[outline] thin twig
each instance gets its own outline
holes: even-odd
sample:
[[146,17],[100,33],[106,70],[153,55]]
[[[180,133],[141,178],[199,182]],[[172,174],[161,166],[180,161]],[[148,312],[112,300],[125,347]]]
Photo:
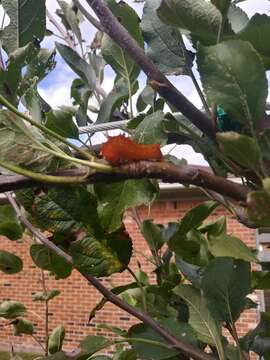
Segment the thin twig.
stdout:
[[[131,306],[109,290],[97,279],[93,276],[82,273],[79,269],[77,269],[81,274],[84,277],[110,302],[143,322],[152,328],[156,332],[164,338],[167,342],[173,346],[173,348],[178,350],[182,353],[186,354],[197,360],[213,360],[212,356],[193,346],[178,339],[170,333],[147,314]],[[13,197],[11,193],[6,193],[6,196],[14,209],[18,218],[23,225],[44,245],[49,249],[64,259],[68,263],[74,267],[72,257],[59,248],[45,237],[38,229],[36,229],[22,213],[16,201]]]
[[146,293],[142,283],[141,282],[133,271],[130,267],[127,267],[127,271],[129,272],[136,282],[140,289],[142,297],[142,301],[143,307],[144,312],[147,312],[147,306]]
[[41,279],[42,283],[43,291],[46,297],[45,304],[45,313],[44,318],[45,322],[44,326],[45,334],[45,354],[47,357],[48,353],[49,335],[49,301],[47,298],[47,291],[46,284],[45,275],[43,270],[41,270]]
[[39,345],[44,352],[45,354],[46,350],[45,348],[40,341],[33,335],[31,335],[31,336],[35,342]]
[[78,0],[73,0],[74,3],[81,12],[85,17],[93,26],[99,30],[99,31],[104,32],[104,28],[103,27],[98,20],[93,17],[84,7]]
[[121,24],[105,4],[104,1],[98,0],[87,0],[87,2],[91,7],[99,19],[101,24],[103,27],[105,32],[125,51],[129,54],[134,61],[138,64],[145,73],[149,80],[149,84],[163,97],[180,111],[196,126],[205,134],[209,137],[214,139],[214,134],[210,119],[193,105],[181,92],[176,89],[173,85],[157,68],[149,57],[147,57],[143,49],[139,46],[137,42]]
[[70,37],[60,25],[54,18],[50,12],[46,8],[46,14],[49,20],[55,27],[59,32],[68,44],[72,49],[76,49],[75,48],[73,41],[70,38]]

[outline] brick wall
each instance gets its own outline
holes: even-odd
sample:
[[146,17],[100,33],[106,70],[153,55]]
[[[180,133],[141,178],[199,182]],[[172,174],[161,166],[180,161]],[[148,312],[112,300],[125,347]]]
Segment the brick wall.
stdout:
[[[101,297],[94,288],[88,285],[85,279],[80,276],[77,272],[73,271],[72,276],[65,280],[55,280],[46,274],[46,281],[48,289],[61,289],[61,295],[50,301],[50,330],[62,323],[66,329],[65,349],[73,349],[84,336],[91,334],[108,335],[104,330],[97,329],[96,325],[106,322],[112,325],[127,328],[137,320],[108,303],[92,322],[88,324],[89,311],[94,307]],[[9,276],[0,273],[0,302],[6,300],[14,300],[23,302],[28,307],[28,318],[35,324],[36,332],[35,337],[42,342],[44,325],[43,320],[44,304],[39,302],[33,302],[31,295],[38,291],[42,291],[40,271],[33,264],[28,254],[29,244],[27,239],[16,243],[2,237],[0,248],[13,252],[20,256],[24,262],[24,270],[17,275]],[[139,209],[139,214],[142,219],[147,218],[153,219],[158,223],[165,223],[176,220],[182,217],[188,209],[198,204],[198,200],[185,199],[177,201],[164,201],[156,202],[150,209],[146,208]],[[134,251],[131,266],[135,271],[139,260],[144,271],[150,272],[152,267],[141,254],[150,255],[142,237],[130,213],[126,213],[125,220],[126,227],[134,241]],[[244,227],[221,207],[214,212],[213,218],[223,215],[227,215],[228,231],[242,239],[249,246],[255,246],[255,231]],[[10,328],[0,326],[0,347],[9,346],[12,342],[16,348],[39,349],[35,340],[27,336],[14,337]],[[238,328],[241,335],[255,326],[257,319],[257,314],[255,310],[250,310],[245,312],[238,322]],[[104,284],[108,287],[122,284],[131,280],[130,276],[127,272],[113,276],[109,279],[103,279]]]

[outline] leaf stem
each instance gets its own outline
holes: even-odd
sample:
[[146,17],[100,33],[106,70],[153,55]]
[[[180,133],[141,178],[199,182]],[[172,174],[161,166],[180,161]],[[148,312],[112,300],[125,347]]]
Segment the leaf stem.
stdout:
[[0,161],[0,166],[12,172],[25,176],[34,180],[42,183],[53,184],[57,185],[58,184],[65,184],[82,183],[86,182],[86,177],[84,176],[61,176],[49,175],[35,172],[4,161]]
[[127,271],[129,272],[136,282],[139,287],[141,291],[142,297],[143,309],[146,313],[147,312],[147,308],[146,293],[143,287],[143,285],[136,275],[130,267],[127,267]]
[[49,350],[48,351],[49,339],[49,301],[47,298],[47,291],[46,284],[45,275],[43,270],[41,270],[41,279],[43,291],[46,295],[45,306],[45,311],[44,318],[45,322],[44,326],[45,338],[45,355],[48,356]]
[[201,100],[207,114],[208,114],[209,117],[211,114],[210,110],[204,95],[200,87],[192,69],[192,66],[189,65],[190,61],[185,44],[183,40],[182,34],[180,34],[180,41],[182,49],[184,55],[185,65],[186,63],[185,67],[188,73],[191,78],[195,88]]
[[39,129],[43,132],[58,140],[75,150],[85,158],[89,159],[93,162],[93,156],[87,152],[79,148],[75,145],[70,142],[60,135],[51,130],[43,125],[37,122],[23,113],[17,110],[17,108],[13,106],[10,102],[1,95],[0,96],[0,103],[12,112],[32,125]]

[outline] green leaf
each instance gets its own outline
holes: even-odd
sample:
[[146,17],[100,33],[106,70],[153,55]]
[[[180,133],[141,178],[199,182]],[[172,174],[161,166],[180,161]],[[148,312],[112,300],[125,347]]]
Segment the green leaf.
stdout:
[[45,153],[41,150],[37,149],[34,141],[37,140],[45,145],[46,143],[46,139],[38,130],[27,127],[19,117],[9,111],[4,110],[0,110],[0,144],[1,150],[0,155],[0,159],[29,169],[41,172],[50,170],[52,171],[57,169],[60,163],[53,155]]
[[250,42],[262,57],[266,70],[270,70],[270,45],[268,39],[270,35],[270,17],[265,14],[255,14],[248,23],[242,31],[237,34],[237,37],[242,40]]
[[35,199],[35,207],[34,216],[40,228],[44,230],[52,231],[65,232],[69,230],[78,230],[84,227],[92,234],[101,232],[97,212],[97,202],[93,195],[82,186],[66,187],[60,187],[62,188],[51,189],[45,194]]
[[186,262],[177,256],[176,257],[176,265],[180,272],[184,277],[186,279],[196,288],[200,288],[200,285],[203,271],[201,266],[190,264]]
[[[204,45],[216,44],[219,29],[222,19],[220,11],[212,4],[203,0],[162,0],[160,6],[157,11],[159,17],[164,23],[172,26],[190,31],[192,35]],[[224,34],[233,34],[230,28],[224,27]]]
[[72,70],[83,80],[85,84],[87,84],[90,90],[94,90],[96,81],[96,77],[94,69],[83,59],[74,50],[67,46],[59,43],[56,43],[56,47],[58,51],[63,58]]
[[79,25],[79,19],[77,15],[74,10],[73,6],[64,1],[58,0],[57,1],[63,13],[63,15],[70,28],[76,37],[81,47],[82,45],[82,37]]
[[86,125],[89,121],[89,119],[87,115],[88,107],[88,103],[89,99],[92,94],[92,92],[88,85],[84,83],[81,79],[74,79],[71,86],[71,92],[70,96],[74,99],[73,104],[74,105],[79,105],[79,107],[75,114],[76,119],[78,126],[86,126]]
[[15,212],[13,208],[9,205],[3,205],[1,206],[0,207],[0,234],[5,236],[11,240],[17,240],[21,238],[22,236],[23,231],[21,226],[17,219],[16,213]]
[[222,335],[220,326],[209,310],[206,303],[205,299],[201,291],[194,288],[190,285],[180,285],[174,288],[173,292],[184,300],[188,306],[189,310],[189,323],[196,332],[199,340],[207,344],[210,344],[216,346],[218,353],[220,359],[226,359],[224,352],[222,341]]
[[[137,360],[137,355],[136,351],[129,349],[131,350],[123,350],[119,352],[116,352],[113,358],[113,360]],[[108,359],[100,359],[102,360],[110,360]],[[100,360],[99,359],[95,359],[98,360]]]
[[48,349],[50,354],[54,354],[60,351],[61,351],[63,343],[65,336],[65,329],[63,325],[59,325],[53,330],[49,337],[48,344]]
[[251,290],[251,279],[250,264],[241,260],[237,260],[227,257],[214,259],[206,268],[202,280],[202,288],[204,292],[204,296],[206,297],[209,309],[216,318],[227,323],[232,324],[237,320],[244,309],[245,299]]
[[270,196],[267,192],[263,191],[255,191],[248,193],[247,200],[247,213],[249,218],[256,226],[257,227],[266,227],[270,226]]
[[207,233],[208,236],[219,236],[223,234],[226,234],[227,228],[227,223],[226,218],[225,216],[221,216],[216,220],[206,223],[199,227],[199,231],[203,233]]
[[4,29],[2,39],[4,47],[8,53],[10,53],[19,48],[24,46],[35,39],[42,40],[45,34],[46,28],[46,21],[45,0],[38,0],[38,4],[36,0],[2,0],[2,4],[6,12],[10,19],[9,25]]
[[210,102],[214,102],[223,108],[228,115],[235,121],[246,124],[250,127],[260,121],[265,110],[267,94],[267,81],[263,64],[259,55],[250,43],[239,40],[230,40],[214,46],[199,48],[197,60],[198,68],[204,88]]
[[254,253],[249,249],[245,243],[238,238],[230,235],[223,234],[220,236],[214,236],[210,235],[208,238],[208,248],[214,257],[231,257],[236,259],[240,259],[251,262],[251,261],[256,262],[258,261]]
[[235,132],[228,132],[224,133],[217,133],[217,139],[220,149],[225,156],[230,158],[238,164],[247,169],[252,170],[256,172],[261,172],[261,153],[260,149],[256,140],[248,136],[239,134]]
[[239,7],[233,4],[232,4],[229,9],[228,14],[227,14],[229,22],[234,32],[237,33],[243,29],[247,24],[249,22],[249,18],[247,14]]
[[154,106],[155,98],[156,98],[156,94],[154,90],[151,86],[148,85],[147,84],[138,97],[136,105],[137,106],[137,110],[140,112],[144,111],[146,109],[147,105],[150,105],[152,107]]
[[14,301],[5,301],[1,303],[0,308],[0,317],[2,317],[8,319],[14,319],[20,316],[21,316],[25,315],[26,311],[26,310],[25,306],[21,303]]
[[38,53],[29,63],[27,67],[25,75],[23,78],[22,83],[28,82],[30,81],[35,77],[37,77],[39,82],[40,81],[48,75],[55,68],[56,64],[55,58],[56,54],[56,53],[55,49],[51,49],[41,48]]
[[162,111],[157,111],[145,117],[136,128],[133,136],[134,140],[138,143],[148,144],[159,143],[162,145],[166,145],[168,137],[166,133],[164,128],[165,116]]
[[4,250],[0,250],[0,271],[1,271],[7,274],[15,274],[21,271],[23,267],[23,263],[21,259],[17,256],[11,253]]
[[156,187],[148,180],[127,180],[127,181],[110,184],[95,184],[95,191],[99,200],[100,216],[103,226],[108,232],[112,232],[121,227],[123,214],[126,209],[139,206],[144,204],[149,205],[156,198]]
[[164,243],[164,240],[162,234],[162,230],[158,225],[154,224],[152,220],[144,220],[141,229],[141,231],[151,251],[155,252],[159,250],[160,250]]
[[14,335],[17,336],[24,334],[28,335],[32,335],[34,331],[34,329],[33,325],[30,321],[23,318],[18,318],[12,323],[14,328]]
[[30,254],[32,259],[36,266],[44,270],[50,271],[55,275],[56,279],[60,279],[67,278],[71,274],[72,270],[72,266],[66,262],[63,258],[56,254],[48,250],[44,245],[40,244],[33,244],[30,248]]
[[93,237],[89,236],[84,237],[82,240],[78,240],[71,244],[70,250],[75,266],[85,274],[99,277],[108,276],[114,273],[123,271],[129,263],[132,252],[132,243],[129,237],[124,235],[115,233],[103,239],[98,240]]
[[53,110],[46,114],[48,115],[47,116],[46,127],[50,129],[56,133],[64,137],[64,138],[68,138],[79,139],[79,130],[77,126],[75,124],[73,120],[73,116],[74,115],[69,112],[61,110]]
[[147,0],[144,7],[141,25],[144,38],[148,45],[147,54],[153,61],[159,69],[161,71],[167,75],[180,75],[184,73],[186,64],[185,55],[182,45],[181,33],[178,30],[164,24],[159,19],[156,12],[160,4],[161,0]]
[[49,301],[56,297],[57,296],[61,293],[59,290],[53,290],[51,291],[43,292],[39,292],[35,293],[32,295],[33,301]]
[[[179,354],[179,351],[171,348],[171,346],[165,342],[163,338],[147,325],[142,323],[134,325],[129,329],[129,336],[130,338],[146,340],[158,342],[164,346],[168,345],[168,349],[157,345],[153,345],[146,343],[142,343],[134,341],[130,341],[132,347],[137,353],[139,358],[159,360],[164,359],[170,358]],[[166,329],[178,339],[186,343],[192,344],[194,346],[198,345],[192,328],[188,324],[181,322],[176,319],[172,318],[165,318],[159,321],[159,322],[162,327]]]
[[22,72],[23,68],[33,61],[36,57],[39,51],[39,46],[35,43],[30,43],[25,46],[17,49],[10,54],[8,63],[5,69],[0,68],[0,91],[3,96],[13,104],[16,105],[18,104],[18,94],[20,97],[25,87],[22,80]]
[[[103,35],[101,47],[103,56],[106,61],[113,69],[119,76],[126,79],[131,85],[137,77],[140,71],[139,67],[127,53],[123,50],[106,34]],[[139,19],[137,13],[127,4],[123,0],[117,4],[115,0],[108,0],[107,2],[108,6],[113,13],[130,34],[137,42],[142,49],[144,43],[139,24]]]
[[213,201],[206,201],[188,211],[180,221],[178,226],[177,228],[177,232],[173,235],[180,234],[178,235],[183,235],[190,231],[191,230],[196,228],[217,208],[218,204],[217,202]]
[[189,264],[193,264],[201,266],[208,262],[208,259],[203,259],[202,256],[203,255],[202,251],[206,244],[205,237],[204,239],[203,235],[198,231],[194,229],[185,234],[181,235],[180,233],[176,232],[176,234],[172,236],[168,243],[169,249],[174,252],[180,258]]
[[[138,285],[135,281],[134,283],[130,283],[126,285],[120,286],[115,287],[111,289],[111,292],[116,295],[118,295],[126,291],[127,290],[134,288],[138,288]],[[94,318],[96,317],[96,313],[101,310],[102,310],[105,305],[108,301],[107,298],[103,297],[95,306],[91,311],[89,317],[89,322]]]
[[128,84],[126,80],[124,79],[119,79],[119,80],[115,82],[114,87],[110,93],[108,95],[103,101],[100,108],[96,122],[97,124],[101,123],[105,123],[110,121],[114,119],[112,119],[112,115],[116,108],[120,106],[124,101],[128,99],[129,92],[128,88]]
[[109,340],[102,336],[96,336],[90,335],[80,342],[80,346],[89,356],[111,345],[112,345],[113,342]]

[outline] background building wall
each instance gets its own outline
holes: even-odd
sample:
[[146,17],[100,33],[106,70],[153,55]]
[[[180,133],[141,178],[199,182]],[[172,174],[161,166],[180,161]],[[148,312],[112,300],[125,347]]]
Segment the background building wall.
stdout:
[[[50,330],[62,323],[66,329],[65,349],[74,349],[81,339],[90,334],[108,335],[108,331],[96,328],[98,324],[105,323],[123,328],[128,328],[130,324],[138,321],[111,304],[106,304],[103,310],[98,313],[95,319],[88,323],[89,315],[91,310],[102,297],[77,271],[73,271],[72,276],[65,280],[56,280],[46,273],[46,285],[49,290],[60,289],[62,293],[50,302]],[[36,331],[35,336],[39,341],[44,341],[44,304],[40,302],[32,302],[32,296],[35,292],[42,291],[41,276],[41,271],[34,266],[29,254],[29,243],[27,239],[17,242],[13,242],[2,237],[0,241],[0,248],[15,253],[23,259],[24,265],[23,271],[16,275],[10,276],[0,273],[0,302],[7,300],[16,300],[24,303],[28,310],[28,318],[34,323]],[[142,220],[146,218],[154,219],[156,223],[166,223],[180,219],[188,210],[198,204],[199,200],[182,199],[175,201],[168,200],[156,202],[150,209],[143,207],[139,209],[139,214]],[[132,213],[128,211],[125,216],[126,228],[133,240],[134,251],[131,266],[133,270],[138,270],[137,261],[141,264],[143,270],[148,273],[152,271],[152,266],[142,255],[151,255],[139,231],[136,223],[132,217]],[[256,247],[255,231],[247,228],[240,224],[227,212],[220,206],[211,218],[216,218],[222,215],[226,215],[228,224],[228,232],[239,237],[249,246]],[[10,327],[1,327],[3,323],[0,319],[0,348],[8,347],[12,343],[16,349],[31,349],[40,350],[34,339],[28,336],[14,337]],[[237,325],[240,335],[255,327],[257,316],[256,310],[249,310],[243,314]],[[118,285],[129,282],[131,278],[128,272],[113,275],[110,279],[105,278],[101,281],[109,288]]]

